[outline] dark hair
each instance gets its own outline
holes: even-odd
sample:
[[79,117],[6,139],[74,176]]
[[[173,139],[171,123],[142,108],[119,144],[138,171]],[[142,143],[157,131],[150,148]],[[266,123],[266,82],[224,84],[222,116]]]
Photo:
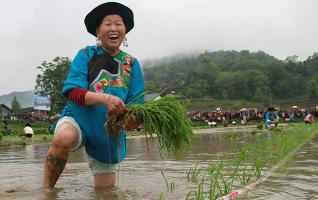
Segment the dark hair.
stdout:
[[32,127],[31,123],[26,123],[25,126]]
[[274,107],[270,107],[266,110],[269,111],[275,111],[275,108]]

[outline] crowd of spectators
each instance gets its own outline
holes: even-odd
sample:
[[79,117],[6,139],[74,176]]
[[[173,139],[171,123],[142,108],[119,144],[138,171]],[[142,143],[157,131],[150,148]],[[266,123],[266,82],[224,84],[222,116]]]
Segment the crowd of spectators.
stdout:
[[[245,108],[238,110],[222,110],[219,108],[215,109],[217,110],[201,112],[193,111],[189,111],[187,114],[195,126],[198,125],[207,125],[211,127],[221,125],[225,127],[229,125],[234,125],[238,124],[247,125],[252,121],[259,122],[264,121],[265,114],[267,110],[259,110],[255,108],[251,108],[247,109]],[[309,114],[316,116],[318,115],[318,111],[312,108],[302,108],[294,106],[295,107],[284,109],[280,109],[276,108],[277,113],[282,122],[293,122],[300,119],[302,120]]]

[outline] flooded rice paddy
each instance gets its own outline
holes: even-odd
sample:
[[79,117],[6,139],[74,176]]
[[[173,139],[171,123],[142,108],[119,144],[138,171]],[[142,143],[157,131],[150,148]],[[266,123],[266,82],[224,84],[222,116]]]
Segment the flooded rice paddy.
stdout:
[[[249,129],[238,129],[234,132],[240,132],[240,137],[225,137],[234,130],[230,129],[200,130],[193,141],[190,149],[183,160],[176,161],[171,158],[162,159],[158,151],[155,143],[149,142],[149,152],[144,137],[135,137],[127,139],[128,158],[120,166],[118,183],[116,189],[93,189],[93,179],[87,164],[85,150],[81,149],[72,153],[64,171],[56,186],[57,188],[49,193],[38,189],[41,184],[43,173],[43,165],[49,144],[9,147],[0,149],[0,199],[7,200],[46,200],[65,199],[70,200],[81,199],[85,200],[132,199],[159,199],[159,194],[163,192],[165,199],[185,199],[186,194],[195,184],[187,181],[186,171],[195,165],[206,166],[210,160],[216,160],[224,154],[235,153],[243,144],[252,143],[261,138],[271,139],[271,133],[263,132],[254,136]],[[243,199],[318,199],[318,137],[316,137],[301,148],[285,166],[272,176],[247,194]],[[173,182],[175,186],[174,192],[168,192],[161,170],[169,182]],[[5,192],[11,189],[21,192],[10,193]]]

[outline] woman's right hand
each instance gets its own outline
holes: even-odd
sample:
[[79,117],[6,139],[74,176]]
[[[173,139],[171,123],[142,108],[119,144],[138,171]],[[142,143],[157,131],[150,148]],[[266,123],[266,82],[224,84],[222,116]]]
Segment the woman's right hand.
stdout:
[[119,115],[124,113],[125,111],[126,113],[126,107],[124,103],[121,99],[116,96],[115,96],[108,94],[109,95],[105,98],[105,102],[104,103],[106,107],[107,107],[109,112],[115,113]]

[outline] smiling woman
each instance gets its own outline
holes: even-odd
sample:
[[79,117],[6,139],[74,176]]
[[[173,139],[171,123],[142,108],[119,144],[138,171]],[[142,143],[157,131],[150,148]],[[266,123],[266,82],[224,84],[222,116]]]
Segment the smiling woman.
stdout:
[[[144,92],[144,84],[142,72],[138,60],[127,53],[119,49],[125,39],[125,35],[134,27],[134,16],[132,10],[124,5],[114,2],[107,2],[96,7],[86,16],[84,21],[88,32],[94,36],[99,42],[94,46],[88,46],[80,50],[71,65],[62,91],[63,95],[69,99],[68,103],[64,109],[55,129],[55,136],[49,151],[45,162],[44,177],[42,184],[43,188],[53,188],[65,167],[70,151],[85,146],[88,157],[89,166],[94,177],[96,187],[111,186],[115,185],[118,165],[126,156],[126,137],[124,131],[119,134],[120,145],[117,145],[116,140],[112,135],[106,133],[103,125],[107,118],[108,113],[122,114],[126,109],[126,103],[137,97]],[[143,103],[143,97],[142,97],[133,103]]]
[[125,28],[123,20],[119,15],[109,15],[105,17],[104,18],[100,25],[97,29],[96,31],[98,40],[100,40],[102,44],[102,45],[105,49],[107,51],[111,54],[114,55],[118,54],[119,50],[119,46],[120,46],[125,37]]

